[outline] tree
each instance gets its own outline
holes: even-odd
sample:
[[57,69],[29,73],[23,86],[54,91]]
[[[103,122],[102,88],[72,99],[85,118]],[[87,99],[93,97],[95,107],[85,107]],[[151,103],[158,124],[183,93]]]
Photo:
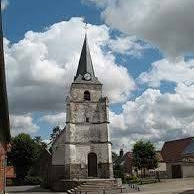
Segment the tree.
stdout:
[[112,152],[112,158],[113,162],[117,160],[119,156],[114,152]]
[[11,164],[15,167],[16,171],[16,176],[19,183],[23,183],[25,176],[27,176],[27,175],[29,171],[36,163],[41,153],[46,146],[46,144],[42,142],[41,138],[39,137],[37,137],[33,139],[27,134],[22,133],[17,136],[13,138],[11,142],[12,148],[10,153],[8,153],[8,159]]
[[54,141],[59,134],[60,134],[61,130],[59,126],[55,126],[57,127],[54,127],[51,135],[50,134],[50,138],[51,142],[55,142]]
[[156,151],[154,145],[149,141],[146,142],[142,140],[140,140],[136,142],[133,147],[133,160],[134,166],[140,170],[142,175],[142,171],[143,169],[143,174],[145,178],[145,169],[153,169],[157,168],[158,164],[157,156],[156,155]]
[[32,166],[30,168],[28,174],[30,176],[39,176],[40,172],[39,171],[39,160],[41,156],[41,155],[46,148],[47,148],[47,144],[44,142],[43,141],[41,137],[39,136],[35,136],[37,137],[34,137],[35,146],[36,156],[37,156],[36,160]]

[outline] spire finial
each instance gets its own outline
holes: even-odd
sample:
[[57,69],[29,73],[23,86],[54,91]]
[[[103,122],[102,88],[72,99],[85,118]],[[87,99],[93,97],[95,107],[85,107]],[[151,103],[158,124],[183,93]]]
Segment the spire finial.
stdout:
[[86,22],[84,27],[85,31],[85,34],[87,34],[88,27],[88,23]]
[[87,39],[88,26],[88,23],[86,22],[84,27],[85,31],[85,39]]

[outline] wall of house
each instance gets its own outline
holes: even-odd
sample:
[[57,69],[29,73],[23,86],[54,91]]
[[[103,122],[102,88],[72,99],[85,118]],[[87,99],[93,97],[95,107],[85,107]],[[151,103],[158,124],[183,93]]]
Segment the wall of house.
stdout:
[[5,177],[4,179],[5,171],[5,165],[4,167],[5,163],[5,151],[2,145],[0,143],[0,192],[1,194],[4,190],[4,186],[5,182],[4,184]]
[[183,174],[182,162],[176,162],[172,163],[173,162],[169,163],[166,163],[166,173],[168,178],[172,178],[172,166],[175,165],[180,165],[181,167],[181,173]]
[[159,168],[155,169],[161,172],[165,172],[167,169],[166,163],[164,162],[160,162],[158,163],[158,167]]
[[189,163],[191,164],[184,164],[183,167],[183,178],[185,178],[194,177],[194,163]]

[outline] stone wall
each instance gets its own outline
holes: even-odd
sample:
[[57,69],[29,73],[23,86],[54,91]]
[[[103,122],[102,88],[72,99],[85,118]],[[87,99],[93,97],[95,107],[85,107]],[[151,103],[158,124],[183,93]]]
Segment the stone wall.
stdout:
[[64,165],[65,161],[65,130],[64,130],[57,139],[54,143],[52,147],[52,165]]
[[65,166],[63,165],[52,165],[51,168],[51,182],[53,183],[61,179],[64,179],[65,177],[66,171],[65,170]]
[[88,84],[72,84],[70,91],[70,101],[77,102],[82,102],[83,100],[84,93],[86,90],[90,92],[91,98],[91,102],[98,102],[99,100],[102,96],[102,85]]
[[[108,114],[109,114],[108,105],[108,98],[102,98],[102,84],[90,84],[92,83],[83,84],[73,83],[70,90],[70,94],[66,101],[66,128],[65,133],[62,134],[55,143],[53,147],[53,152],[52,165],[56,167],[54,167],[54,172],[58,172],[57,166],[60,166],[61,170],[63,169],[65,179],[72,179],[88,178],[88,153],[95,153],[97,157],[97,174],[99,178],[108,178],[113,177],[111,144],[110,142]],[[90,100],[84,100],[84,92],[89,90],[90,96]]]

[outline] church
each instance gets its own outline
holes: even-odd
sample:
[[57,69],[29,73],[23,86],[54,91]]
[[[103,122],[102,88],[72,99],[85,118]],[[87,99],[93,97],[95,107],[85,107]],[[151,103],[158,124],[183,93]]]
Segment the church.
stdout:
[[66,100],[66,126],[54,142],[52,146],[52,182],[56,182],[61,179],[74,181],[72,180],[100,179],[113,179],[113,172],[111,144],[109,130],[109,105],[108,98],[102,96],[102,84],[95,75],[87,39],[87,35],[86,34],[84,41],[78,66],[77,72],[71,85],[69,95]]

